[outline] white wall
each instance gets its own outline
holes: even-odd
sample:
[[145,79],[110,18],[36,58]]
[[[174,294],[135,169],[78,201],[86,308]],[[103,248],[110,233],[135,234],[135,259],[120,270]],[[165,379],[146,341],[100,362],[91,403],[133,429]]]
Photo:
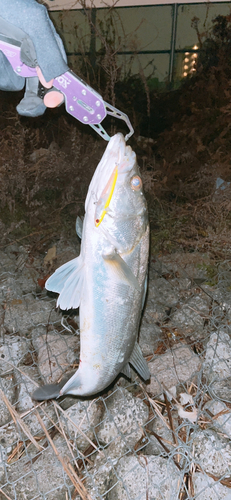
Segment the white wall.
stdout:
[[[108,17],[113,16],[113,23],[116,35],[115,45],[119,52],[136,51],[135,56],[118,54],[118,63],[127,72],[130,67],[132,74],[137,74],[142,70],[147,78],[150,74],[154,66],[155,68],[154,77],[163,82],[167,80],[169,69],[169,54],[171,47],[171,39],[173,12],[173,5],[165,1],[165,5],[154,5],[154,0],[150,6],[151,0],[142,0],[142,6],[122,7],[122,3],[135,4],[134,0],[119,0],[114,9],[106,9],[103,0],[94,0],[94,5],[99,4],[104,6],[96,11],[96,26],[99,30],[106,25]],[[74,72],[78,70],[78,61],[81,61],[81,55],[77,56],[73,54],[83,54],[89,51],[90,45],[90,31],[89,24],[83,10],[77,9],[81,2],[74,0],[57,0],[48,3],[55,9],[59,6],[72,6],[71,10],[52,10],[50,14],[64,42],[67,53],[71,55]],[[199,30],[204,32],[212,26],[212,20],[218,15],[226,15],[230,13],[231,2],[178,4],[178,10],[177,21],[176,50],[183,51],[193,47],[198,42],[196,33],[192,26],[192,19],[196,16],[199,20]],[[182,75],[182,54],[176,54],[175,61],[178,75]],[[96,50],[100,50],[100,37],[96,34]],[[158,51],[167,53],[154,53]],[[140,0],[136,2],[141,4]]]
[[[105,6],[111,6],[116,4],[117,7],[132,6],[159,5],[171,4],[175,3],[182,4],[182,1],[178,0],[173,1],[171,0],[111,0],[86,0],[86,5],[90,7],[93,6],[99,8],[105,8]],[[56,0],[47,2],[50,10],[75,9],[81,9],[83,4],[80,0]],[[187,3],[198,3],[198,0],[187,0]],[[212,3],[210,0],[206,2],[201,1],[201,3],[208,4]],[[224,2],[224,0],[215,0],[219,2]]]

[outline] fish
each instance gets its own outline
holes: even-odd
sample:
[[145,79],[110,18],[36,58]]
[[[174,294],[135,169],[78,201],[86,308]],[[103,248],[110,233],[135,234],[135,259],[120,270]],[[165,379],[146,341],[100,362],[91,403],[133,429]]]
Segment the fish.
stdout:
[[45,286],[47,290],[58,293],[57,306],[62,310],[66,310],[79,308],[80,334],[80,358],[78,370],[67,381],[56,384],[48,384],[38,388],[33,395],[33,399],[42,400],[66,395],[83,396],[92,396],[106,389],[120,373],[130,378],[130,366],[132,366],[145,381],[150,378],[149,370],[137,341],[142,309],[145,301],[149,252],[149,224],[147,204],[135,152],[126,144],[123,134],[117,133],[111,138],[91,180],[85,202],[85,214],[83,222],[78,217],[76,225],[77,232],[81,238],[81,248],[79,256],[61,266],[47,280]]

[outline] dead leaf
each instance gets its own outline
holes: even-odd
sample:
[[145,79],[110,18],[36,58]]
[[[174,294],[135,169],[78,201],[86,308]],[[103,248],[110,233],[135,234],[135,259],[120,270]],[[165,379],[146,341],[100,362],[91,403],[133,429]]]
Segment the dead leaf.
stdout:
[[190,394],[186,393],[180,393],[180,401],[181,405],[185,405],[189,403],[190,404],[194,406],[194,402],[192,396]]
[[49,248],[47,253],[45,257],[44,258],[44,264],[52,264],[53,261],[56,257],[56,246],[52,246],[54,247]]
[[45,275],[43,278],[38,278],[37,280],[38,284],[42,290],[44,289],[45,285],[45,284],[47,280],[50,276],[50,274]]
[[13,299],[10,304],[12,306],[22,304],[22,300],[20,299]]
[[176,404],[179,417],[183,418],[184,419],[188,419],[190,422],[195,423],[197,419],[197,416],[198,412],[196,408],[194,406],[192,411],[188,411],[184,410],[182,406],[180,404]]

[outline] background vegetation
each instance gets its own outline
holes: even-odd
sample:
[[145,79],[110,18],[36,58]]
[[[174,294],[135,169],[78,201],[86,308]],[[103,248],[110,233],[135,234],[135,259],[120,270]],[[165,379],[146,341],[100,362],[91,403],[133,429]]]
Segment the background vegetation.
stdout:
[[[230,223],[230,212],[231,206],[229,185],[223,190],[216,190],[216,180],[219,176],[227,182],[231,181],[230,149],[231,133],[231,16],[218,16],[209,32],[199,34],[197,18],[192,21],[197,32],[200,48],[196,76],[186,79],[178,90],[161,92],[152,88],[152,71],[149,78],[145,78],[141,70],[137,76],[119,66],[117,56],[119,48],[113,30],[113,16],[107,26],[98,26],[96,31],[90,19],[93,36],[101,36],[101,50],[94,53],[94,66],[91,59],[84,55],[79,74],[101,93],[105,99],[128,114],[136,131],[130,142],[137,155],[148,201],[152,231],[152,252],[167,252],[179,247],[194,250],[212,251],[217,258],[229,255]],[[84,202],[90,180],[106,146],[105,142],[88,127],[82,125],[67,114],[63,106],[54,110],[47,110],[44,116],[36,119],[29,119],[17,116],[15,108],[23,94],[0,92],[1,153],[0,158],[0,222],[3,246],[15,239],[45,251],[53,240],[64,232],[67,237],[74,237],[76,215],[84,213]],[[113,121],[106,119],[104,125],[111,134],[120,130],[125,132],[119,120]]]

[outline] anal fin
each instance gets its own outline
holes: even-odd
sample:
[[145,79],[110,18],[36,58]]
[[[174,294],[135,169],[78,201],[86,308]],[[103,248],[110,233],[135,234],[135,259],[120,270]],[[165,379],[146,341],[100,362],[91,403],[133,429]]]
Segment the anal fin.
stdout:
[[129,364],[127,363],[124,367],[122,371],[120,372],[128,378],[131,378],[131,372]]
[[149,379],[150,378],[150,374],[148,366],[146,361],[143,356],[142,352],[137,342],[136,341],[133,351],[129,360],[129,362],[135,369],[138,373],[145,381]]

